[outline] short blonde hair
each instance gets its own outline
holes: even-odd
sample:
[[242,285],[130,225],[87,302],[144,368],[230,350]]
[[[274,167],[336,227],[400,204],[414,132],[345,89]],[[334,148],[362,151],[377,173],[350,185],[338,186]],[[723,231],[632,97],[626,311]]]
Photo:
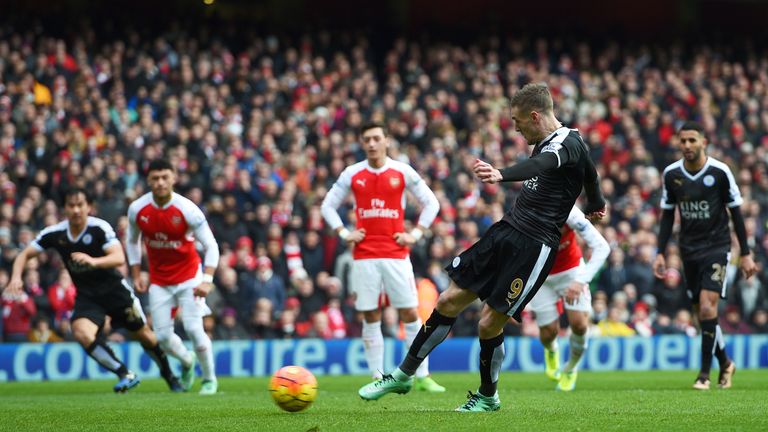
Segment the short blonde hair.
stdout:
[[510,101],[510,106],[515,107],[524,112],[534,111],[544,113],[553,111],[553,102],[552,97],[547,85],[543,83],[529,83],[522,88],[513,95]]

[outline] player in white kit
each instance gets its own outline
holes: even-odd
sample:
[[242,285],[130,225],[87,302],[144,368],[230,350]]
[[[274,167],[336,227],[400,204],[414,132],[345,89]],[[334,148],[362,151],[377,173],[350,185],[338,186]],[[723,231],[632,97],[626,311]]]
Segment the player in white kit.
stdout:
[[[419,240],[434,220],[439,210],[438,200],[416,171],[408,165],[388,158],[387,151],[390,141],[383,125],[372,123],[361,127],[361,140],[367,156],[366,160],[347,167],[342,173],[324,199],[320,210],[327,224],[353,248],[353,263],[350,276],[351,290],[356,293],[355,308],[364,314],[362,336],[366,357],[372,376],[380,380],[384,366],[384,341],[381,329],[381,312],[379,303],[382,291],[386,294],[391,305],[396,308],[404,325],[406,346],[410,345],[422,324],[417,312],[418,300],[412,265],[409,257],[410,247]],[[407,189],[420,201],[422,208],[417,227],[405,233],[404,218]],[[355,199],[356,226],[353,231],[344,227],[337,210],[351,190]],[[429,375],[426,360],[416,373],[417,379],[413,388],[433,392],[444,392],[445,388],[437,384]]]
[[[589,284],[594,276],[604,263],[610,251],[610,245],[577,207],[573,207],[565,224],[562,229],[562,235],[553,267],[543,285],[530,303],[530,308],[535,312],[536,320],[540,330],[540,339],[545,349],[545,373],[549,378],[558,382],[556,389],[563,391],[572,391],[575,387],[577,376],[577,366],[588,344],[588,336],[589,316],[592,310]],[[560,369],[557,339],[559,329],[557,301],[562,298],[571,330],[569,359],[564,368]],[[577,242],[576,233],[584,240],[591,251],[591,256],[586,265],[583,259],[582,251]]]
[[[213,287],[212,282],[219,258],[218,246],[202,211],[190,200],[172,191],[177,176],[174,167],[166,160],[154,160],[149,165],[147,179],[151,191],[136,200],[129,206],[126,250],[135,289],[139,292],[149,291],[152,320],[157,337],[164,351],[180,360],[182,364],[182,386],[189,391],[194,381],[195,355],[188,351],[173,330],[172,308],[180,306],[183,325],[193,344],[199,360],[203,376],[200,394],[205,395],[215,394],[218,388],[211,342],[203,327],[203,316],[211,313],[203,299]],[[148,254],[150,286],[146,286],[140,279],[142,238]],[[200,242],[205,250],[204,271],[201,271],[201,260],[195,247],[195,240]]]

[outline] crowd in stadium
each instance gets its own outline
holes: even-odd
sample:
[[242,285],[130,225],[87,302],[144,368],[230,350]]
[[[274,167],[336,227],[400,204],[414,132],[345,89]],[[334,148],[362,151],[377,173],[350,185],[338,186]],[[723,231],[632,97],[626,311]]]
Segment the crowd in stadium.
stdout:
[[[678,255],[668,254],[666,278],[658,280],[653,275],[662,168],[679,157],[675,134],[680,121],[693,119],[703,123],[711,142],[708,154],[730,165],[745,199],[742,209],[760,273],[745,281],[731,264],[728,274],[728,302],[722,302],[721,325],[726,334],[768,333],[767,277],[768,221],[768,60],[747,47],[670,44],[626,47],[609,42],[532,38],[486,39],[472,46],[396,39],[385,49],[373,49],[367,38],[350,33],[320,33],[298,37],[250,36],[236,44],[200,33],[189,35],[175,27],[159,37],[147,38],[134,31],[115,39],[90,30],[62,40],[35,29],[14,32],[0,27],[0,288],[7,284],[13,258],[44,227],[62,219],[60,197],[68,186],[83,186],[93,193],[96,214],[113,225],[121,238],[125,233],[127,204],[148,191],[143,176],[149,162],[165,154],[180,172],[176,190],[203,208],[219,245],[222,257],[208,302],[214,312],[204,323],[214,339],[307,337],[336,338],[360,336],[360,318],[353,310],[347,278],[352,256],[336,235],[323,224],[320,203],[344,167],[365,158],[358,140],[358,127],[367,120],[384,122],[394,141],[389,157],[410,163],[424,178],[440,200],[441,210],[430,232],[411,250],[422,306],[428,315],[448,281],[442,267],[476,240],[512,203],[520,184],[485,185],[474,180],[471,168],[477,157],[501,168],[527,157],[530,148],[510,124],[506,97],[529,81],[547,82],[554,98],[557,118],[585,136],[602,178],[602,190],[610,204],[609,216],[597,226],[612,248],[607,264],[592,283],[594,335],[696,334]],[[71,341],[70,319],[76,289],[54,253],[30,264],[24,276],[26,295],[3,298],[2,332],[4,340]],[[478,306],[464,312],[452,333],[456,336],[475,336]],[[509,334],[536,335],[537,327],[528,313],[520,325],[507,325]],[[383,330],[392,337],[402,333],[394,310],[386,309]],[[341,212],[348,227],[355,223],[350,200]],[[415,201],[408,206],[411,224],[419,212]]]

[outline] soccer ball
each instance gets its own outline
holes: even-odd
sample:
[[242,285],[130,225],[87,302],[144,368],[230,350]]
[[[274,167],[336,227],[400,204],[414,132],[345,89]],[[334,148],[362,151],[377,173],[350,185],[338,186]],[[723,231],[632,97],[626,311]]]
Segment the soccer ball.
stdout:
[[285,366],[277,371],[272,377],[270,381],[269,388],[271,395],[277,405],[282,409],[289,412],[296,412],[301,411],[309,407],[316,398],[317,394],[317,381],[315,377],[311,372],[304,368],[299,366]]

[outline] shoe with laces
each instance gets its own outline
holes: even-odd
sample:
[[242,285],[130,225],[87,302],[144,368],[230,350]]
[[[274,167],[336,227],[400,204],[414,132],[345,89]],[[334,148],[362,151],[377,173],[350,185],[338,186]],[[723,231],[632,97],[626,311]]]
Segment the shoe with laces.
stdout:
[[128,372],[127,374],[120,378],[119,382],[113,387],[114,392],[119,393],[124,393],[131,389],[135,387],[140,383],[140,379],[132,372]]
[[710,390],[710,380],[702,377],[698,377],[695,381],[692,387],[693,389],[700,390]]
[[176,375],[172,376],[167,380],[166,381],[171,392],[184,392],[186,391],[177,377],[175,376]]
[[718,387],[721,389],[726,389],[732,387],[732,379],[734,374],[736,370],[735,364],[732,360],[727,367],[721,369],[719,374],[718,383]]
[[409,392],[413,386],[414,381],[412,377],[405,381],[398,380],[390,374],[388,375],[384,375],[381,380],[374,381],[360,388],[358,393],[361,398],[365,400],[377,400],[387,394],[392,393],[405,394]]
[[415,378],[414,382],[413,389],[419,391],[425,391],[431,393],[441,393],[446,391],[445,387],[442,386],[435,382],[429,375],[425,377]]
[[551,351],[545,348],[544,350],[545,370],[545,375],[550,379],[554,381],[559,381],[561,373],[560,370],[560,360],[558,351]]
[[217,380],[203,380],[201,384],[201,388],[199,392],[200,395],[213,395],[217,393],[218,389],[218,385]]
[[556,386],[556,390],[561,391],[572,391],[575,389],[577,377],[577,370],[572,372],[563,372],[560,376],[558,383]]
[[487,412],[498,411],[501,406],[499,397],[497,392],[491,397],[484,396],[479,393],[473,393],[469,390],[467,397],[467,401],[462,405],[456,408],[455,411],[460,412]]

